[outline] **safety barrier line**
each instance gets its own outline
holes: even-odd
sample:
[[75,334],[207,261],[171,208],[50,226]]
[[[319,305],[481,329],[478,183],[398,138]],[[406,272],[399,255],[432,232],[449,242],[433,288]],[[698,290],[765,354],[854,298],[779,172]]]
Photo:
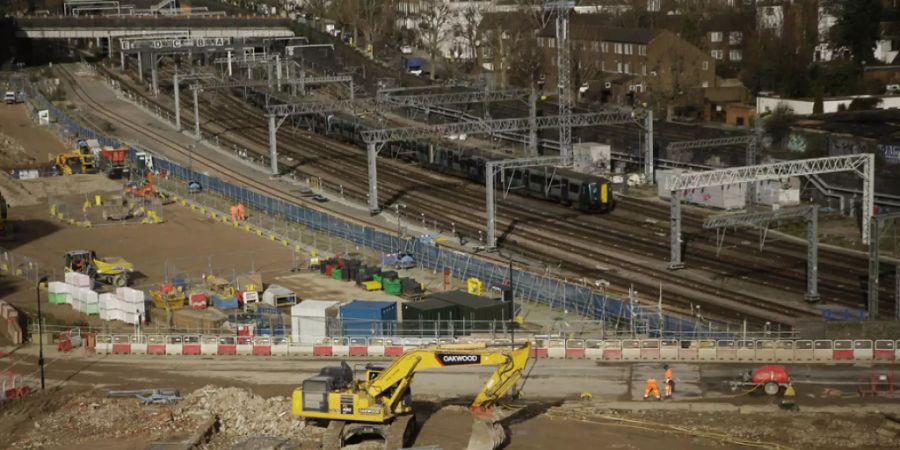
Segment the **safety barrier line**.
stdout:
[[[709,362],[768,362],[787,363],[830,362],[834,363],[889,362],[900,360],[900,340],[791,340],[711,341],[553,339],[532,341],[532,356],[536,358],[585,359],[615,361],[686,361]],[[291,355],[332,358],[355,357],[394,357],[409,349],[442,343],[435,339],[407,338],[322,338],[303,343],[292,343],[290,338],[263,336],[179,335],[151,335],[101,334],[87,341],[94,343],[87,351],[105,354],[183,355],[190,356],[208,355],[287,356]],[[457,343],[482,343],[490,345],[509,345],[509,340],[461,339]]]

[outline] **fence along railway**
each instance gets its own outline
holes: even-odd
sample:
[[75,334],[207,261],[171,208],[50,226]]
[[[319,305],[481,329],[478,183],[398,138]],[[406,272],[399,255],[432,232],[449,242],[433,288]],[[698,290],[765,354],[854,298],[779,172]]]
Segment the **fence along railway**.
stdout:
[[[469,211],[455,212],[454,216],[445,216],[439,213],[451,211],[451,205],[469,201],[460,199],[456,192],[461,182],[443,179],[444,186],[435,185],[428,175],[420,182],[411,186],[409,176],[418,177],[418,172],[404,167],[405,176],[398,179],[386,179],[389,191],[379,196],[381,201],[390,204],[400,195],[411,196],[410,192],[418,192],[426,189],[439,192],[439,198],[433,197],[419,200],[410,197],[407,206],[421,205],[417,210],[426,213],[430,221],[439,220],[438,226],[448,230],[452,227],[461,232],[468,232],[474,237],[480,229],[477,223],[465,224],[465,219],[459,216]],[[266,143],[264,117],[259,110],[248,106],[238,98],[220,95],[211,100],[218,103],[227,102],[229,111],[236,111],[235,115],[222,115],[223,109],[208,104],[209,100],[201,100],[200,107],[207,122],[202,125],[222,142],[232,139],[241,147],[264,148]],[[743,262],[731,264],[731,271],[722,270],[710,277],[723,279],[744,271],[749,265],[761,273],[766,273],[772,281],[768,283],[790,286],[793,279],[795,286],[786,288],[797,294],[802,293],[803,275],[797,263],[802,263],[804,254],[802,246],[784,245],[769,249],[778,254],[779,258],[785,261],[783,272],[776,267],[765,268],[766,255],[756,258],[748,258],[742,251],[736,251],[714,263],[720,268],[733,258]],[[646,242],[644,251],[633,247],[635,253],[661,256],[660,245],[652,243],[665,229],[661,227],[646,227],[647,215],[657,214],[662,210],[656,207],[648,208],[644,201],[620,200],[618,205],[621,210],[637,209],[634,215],[646,217],[626,220],[618,214],[596,218],[586,217],[588,226],[595,232],[597,238],[606,237],[603,241],[611,247],[620,245],[608,236],[616,230],[607,222],[621,222],[615,226],[633,230],[637,221],[638,228],[652,228],[638,238],[630,233],[619,233],[616,237]],[[316,145],[309,145],[309,135],[303,140],[286,135],[283,139],[283,149],[292,149],[291,160],[305,162],[315,158],[359,162],[363,156],[357,148],[337,145],[324,139],[315,138]],[[823,274],[831,273],[838,277],[832,287],[827,281],[821,286],[825,301],[835,301],[848,306],[860,306],[857,302],[845,300],[849,295],[858,298],[859,292],[852,289],[856,284],[850,271],[854,265],[845,258],[830,258],[831,264],[826,256],[820,269]],[[300,165],[300,170],[311,172],[300,174],[323,176],[325,183],[330,178],[337,180],[346,178],[347,173],[355,173],[354,179],[361,179],[365,174],[359,171],[360,164],[344,166],[339,170],[324,164],[316,163],[307,168]],[[560,221],[552,218],[556,211],[547,212],[544,205],[532,208],[539,213],[518,219],[511,219],[517,223],[529,223],[542,220],[548,222],[555,230],[560,231]],[[545,232],[529,234],[524,229],[521,237],[516,236],[516,227],[504,237],[521,245],[528,240],[540,243],[543,238],[546,245],[560,245],[544,237]],[[794,317],[808,317],[818,313],[803,307],[792,309],[784,305],[769,307],[783,316]],[[563,265],[588,277],[593,276],[611,278],[608,273],[597,273],[590,263],[575,264],[571,262]],[[613,259],[607,255],[592,252],[585,254],[588,258],[608,264],[627,265],[631,263],[625,259]],[[685,312],[690,312],[690,300],[686,294],[684,301],[669,297],[667,288],[666,304],[670,307],[680,308]],[[750,317],[755,322],[772,321],[772,314],[756,314],[765,316],[754,320],[752,313],[744,312],[720,315],[729,318]],[[365,197],[365,190],[348,183],[341,183],[344,193],[349,196]],[[688,252],[688,261],[694,256],[694,251],[701,249],[711,254],[714,243],[691,241],[691,246],[702,247]],[[501,229],[505,224],[508,228],[512,222],[503,221],[503,215],[515,213],[521,214],[521,206],[501,210]],[[705,304],[698,301],[708,318],[716,315],[714,303]],[[661,271],[651,273],[674,284],[678,282],[676,278],[663,278],[671,276]],[[686,223],[695,223],[698,235],[702,219],[688,216]],[[710,267],[711,257],[704,257],[692,264]],[[725,301],[725,295],[721,289],[710,290],[711,294]],[[736,295],[731,299],[734,304],[746,303],[747,298]],[[884,304],[889,305],[889,289],[883,289]],[[532,249],[530,254],[537,258],[548,256]],[[644,292],[654,292],[649,282],[639,288],[644,288]],[[692,286],[688,284],[687,289],[699,289],[703,283],[697,283]],[[241,130],[240,136],[227,132],[230,130]],[[628,277],[620,277],[621,282],[628,283]],[[540,203],[527,201],[529,205],[540,205]],[[416,155],[413,159],[419,161],[422,155]],[[588,242],[582,242],[582,247],[589,247]],[[169,108],[165,102],[160,102],[162,107]],[[574,228],[567,233],[582,231]],[[264,156],[264,152],[256,151],[259,155]],[[344,139],[353,138],[344,134]],[[293,154],[292,148],[299,149]],[[573,253],[579,250],[572,247]]]

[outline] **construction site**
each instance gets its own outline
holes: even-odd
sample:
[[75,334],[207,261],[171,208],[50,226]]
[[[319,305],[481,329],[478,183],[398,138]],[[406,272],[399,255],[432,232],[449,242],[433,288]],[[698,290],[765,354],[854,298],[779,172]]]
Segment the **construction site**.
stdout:
[[[394,73],[334,37],[287,13],[246,14],[245,5],[164,0],[126,5],[105,1],[70,0],[58,16],[34,14],[9,19],[19,43],[44,50],[53,63],[0,71],[6,102],[0,109],[0,449],[384,449],[457,450],[618,448],[625,449],[895,449],[900,438],[900,283],[893,179],[871,152],[780,160],[760,127],[746,131],[670,123],[645,106],[588,108],[572,99],[567,38],[570,2],[543,4],[559,35],[559,85],[549,97],[530,89],[428,83],[421,77]],[[721,167],[684,155],[721,149]]]

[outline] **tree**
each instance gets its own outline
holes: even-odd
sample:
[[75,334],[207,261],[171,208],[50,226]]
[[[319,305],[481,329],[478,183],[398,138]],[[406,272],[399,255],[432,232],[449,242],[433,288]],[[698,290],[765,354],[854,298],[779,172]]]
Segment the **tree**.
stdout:
[[533,30],[537,32],[544,29],[555,20],[556,16],[554,11],[545,8],[546,0],[514,0],[518,7],[517,9],[526,16]]
[[427,50],[432,64],[431,79],[434,80],[438,61],[437,57],[440,52],[440,46],[447,36],[449,31],[448,23],[452,20],[453,12],[449,4],[441,0],[421,0],[420,5],[420,14],[419,29],[423,45]]
[[838,47],[846,47],[851,51],[853,60],[859,65],[873,61],[873,51],[875,43],[879,36],[879,25],[882,9],[881,0],[844,0],[839,3],[839,12],[836,25],[832,29],[832,39]]
[[357,3],[359,10],[359,16],[361,20],[360,27],[367,45],[371,45],[373,53],[369,56],[374,58],[374,50],[377,45],[382,42],[386,30],[391,30],[393,23],[393,19],[396,8],[393,1],[381,0],[355,0],[350,3]]
[[822,114],[824,111],[824,100],[823,95],[820,89],[817,89],[814,99],[813,110],[813,114]]
[[481,30],[481,23],[483,12],[482,6],[479,3],[475,2],[464,7],[460,13],[460,19],[454,26],[454,33],[463,38],[471,54],[476,70],[481,67],[478,49],[481,44],[482,35]]
[[301,11],[312,16],[316,19],[322,19],[328,15],[330,6],[330,0],[305,0],[301,7]]

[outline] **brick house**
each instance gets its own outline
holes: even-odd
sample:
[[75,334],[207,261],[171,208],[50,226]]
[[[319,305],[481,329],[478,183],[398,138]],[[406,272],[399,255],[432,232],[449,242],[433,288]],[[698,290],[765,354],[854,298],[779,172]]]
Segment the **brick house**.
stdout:
[[[589,15],[574,15],[570,25],[570,34],[572,46],[573,86],[582,86],[582,91],[593,92],[594,98],[607,102],[624,104],[630,102],[632,97],[635,101],[654,105],[659,109],[666,108],[670,116],[676,107],[690,106],[699,111],[703,103],[703,90],[715,86],[715,61],[709,53],[700,49],[667,30],[596,26],[597,20]],[[557,85],[557,47],[553,25],[538,34],[537,45],[543,52],[545,85],[549,91]],[[595,88],[603,91],[597,95]]]
[[740,64],[743,59],[745,40],[744,30],[746,29],[745,18],[739,15],[720,15],[709,19],[703,24],[705,48],[710,52],[710,56],[719,63],[731,63]]

